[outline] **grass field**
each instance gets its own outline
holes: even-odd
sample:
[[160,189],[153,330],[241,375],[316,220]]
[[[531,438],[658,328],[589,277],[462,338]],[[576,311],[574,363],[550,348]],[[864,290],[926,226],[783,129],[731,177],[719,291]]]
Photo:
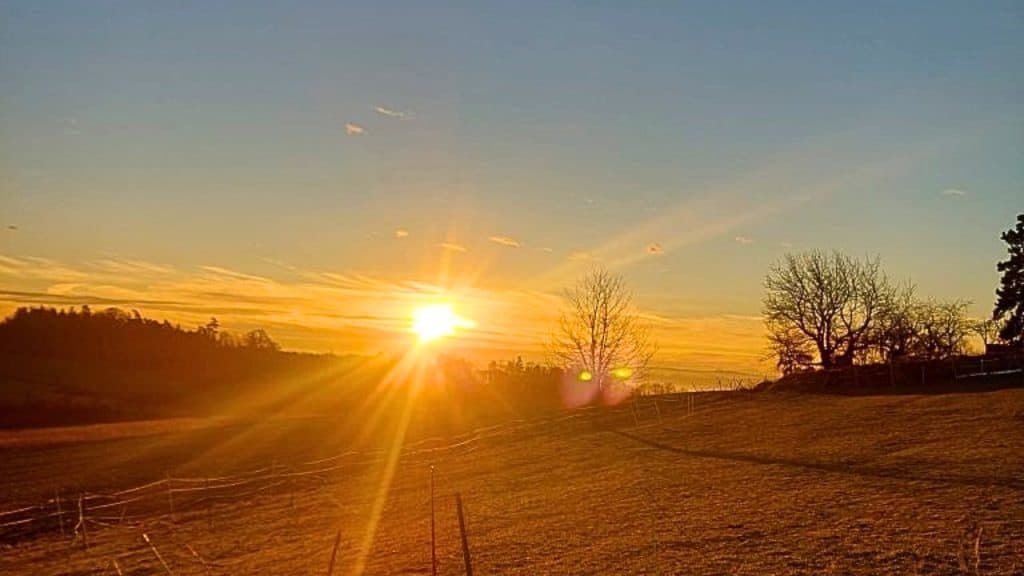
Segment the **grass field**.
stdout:
[[[691,415],[677,397],[659,401],[660,420],[649,397],[640,403],[639,426],[626,408],[591,410],[581,417],[527,427],[456,449],[400,459],[392,470],[386,458],[355,461],[326,480],[289,491],[269,491],[251,499],[113,527],[89,529],[90,548],[51,533],[0,547],[0,574],[154,574],[166,573],[141,534],[145,533],[174,574],[326,574],[336,536],[340,533],[335,574],[350,574],[365,561],[366,573],[430,574],[430,464],[435,466],[438,566],[441,574],[464,574],[453,493],[462,493],[472,564],[477,574],[881,574],[1024,574],[1024,389],[970,394],[845,397],[772,393],[699,393]],[[160,478],[166,473],[199,475],[324,456],[346,449],[354,437],[329,419],[297,419],[216,426],[98,440],[56,443],[7,441],[0,470],[3,509],[49,496],[58,484],[72,489],[114,489]]]

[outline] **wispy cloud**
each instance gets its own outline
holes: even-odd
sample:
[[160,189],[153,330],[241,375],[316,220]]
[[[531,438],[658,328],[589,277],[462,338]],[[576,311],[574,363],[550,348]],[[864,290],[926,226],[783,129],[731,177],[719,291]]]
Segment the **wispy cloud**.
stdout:
[[438,245],[445,250],[459,252],[466,252],[467,248],[463,245],[458,243],[452,242],[443,242]]
[[967,196],[967,192],[965,190],[953,188],[949,188],[942,191],[941,194],[942,196],[952,198],[958,198]]
[[366,132],[362,126],[352,123],[345,123],[345,130],[346,134],[352,136],[357,136],[362,135]]
[[394,234],[395,238],[405,238],[409,236],[409,232],[405,229],[401,228],[394,230]]
[[385,116],[393,118],[402,119],[406,119],[411,117],[411,112],[402,111],[383,106],[375,106],[374,110],[379,114]]
[[660,255],[664,254],[664,249],[660,243],[655,242],[647,245],[646,250],[647,254],[654,255]]
[[739,235],[734,237],[734,241],[740,244],[747,245],[752,244],[753,240],[745,236]]
[[496,236],[491,236],[487,239],[494,243],[513,248],[518,248],[522,246],[521,242],[513,238],[507,236],[495,235]]
[[[637,248],[657,238],[667,253],[720,238],[732,238],[751,229],[752,224],[777,217],[813,201],[860,188],[885,175],[902,171],[932,154],[935,147],[921,145],[908,150],[897,150],[887,146],[873,147],[866,153],[860,149],[861,129],[825,134],[773,157],[772,161],[707,188],[688,191],[678,204],[662,206],[650,218],[622,225],[617,233],[613,230],[602,236],[598,244],[584,248],[594,254],[610,269],[619,271],[650,257],[645,251]],[[564,285],[585,270],[586,264],[568,260],[555,267],[548,267],[530,280],[540,285]],[[837,156],[834,150],[844,150],[843,156]]]
[[146,273],[161,275],[171,274],[175,271],[173,267],[136,260],[126,259],[117,259],[109,258],[95,261],[92,265],[98,268],[118,274],[134,275]]
[[[543,358],[543,347],[558,319],[563,300],[553,293],[524,290],[474,287],[471,283],[440,285],[423,281],[300,269],[286,264],[286,276],[278,278],[213,265],[184,269],[138,261],[108,260],[72,265],[48,259],[0,255],[0,316],[12,312],[15,307],[27,305],[115,307],[138,310],[146,316],[197,327],[215,316],[232,332],[264,327],[288,349],[360,353],[403,352],[410,343],[410,313],[417,305],[449,297],[465,317],[475,320],[480,328],[461,343],[475,361],[505,358],[521,353]],[[661,347],[659,362],[676,363],[685,357],[688,367],[733,369],[758,366],[763,345],[761,320],[756,317],[662,317],[646,312],[643,317],[650,322]]]

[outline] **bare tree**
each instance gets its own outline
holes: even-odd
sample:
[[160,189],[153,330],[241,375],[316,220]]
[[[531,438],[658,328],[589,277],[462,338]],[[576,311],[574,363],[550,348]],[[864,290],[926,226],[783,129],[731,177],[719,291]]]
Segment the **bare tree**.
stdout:
[[556,361],[568,370],[574,370],[594,380],[601,390],[614,378],[637,380],[642,379],[656,348],[650,338],[649,328],[642,322],[632,303],[632,296],[622,277],[598,268],[582,277],[575,286],[565,291],[567,306],[561,317],[558,331],[550,346],[550,352]]
[[871,350],[869,354],[872,359],[891,362],[910,356],[914,351],[918,336],[919,304],[915,295],[915,285],[908,283],[892,290],[891,297],[884,304],[879,313],[877,321],[871,332]]
[[997,321],[991,318],[974,320],[970,324],[971,331],[981,338],[983,344],[987,347],[992,344],[998,343],[1002,341],[1000,337],[1001,324]]
[[870,331],[887,302],[892,298],[893,290],[880,268],[879,259],[856,260],[837,252],[812,251],[799,254],[788,254],[771,268],[765,282],[766,291],[763,313],[769,331],[773,333],[799,334],[817,350],[819,364],[824,368],[851,365],[856,357],[867,349],[871,342]]
[[917,305],[917,333],[915,356],[928,359],[944,359],[963,353],[966,348],[966,340],[970,330],[970,323],[966,316],[967,302],[959,300],[944,302],[930,300]]
[[769,358],[776,358],[776,365],[783,376],[810,369],[815,363],[814,349],[804,334],[789,326],[769,327]]

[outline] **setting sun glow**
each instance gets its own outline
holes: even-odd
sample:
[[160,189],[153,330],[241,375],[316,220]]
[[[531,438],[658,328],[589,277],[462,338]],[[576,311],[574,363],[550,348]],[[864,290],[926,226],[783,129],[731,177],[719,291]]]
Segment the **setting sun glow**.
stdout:
[[470,328],[476,325],[472,321],[462,317],[455,313],[451,305],[447,304],[432,304],[418,307],[413,313],[413,324],[412,329],[419,337],[420,341],[425,342],[432,341],[442,337],[453,335],[459,328]]

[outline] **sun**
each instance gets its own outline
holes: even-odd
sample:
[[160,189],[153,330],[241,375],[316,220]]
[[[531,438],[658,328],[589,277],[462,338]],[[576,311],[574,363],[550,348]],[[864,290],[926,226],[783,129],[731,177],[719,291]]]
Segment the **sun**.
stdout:
[[414,309],[412,329],[418,336],[421,342],[427,342],[455,334],[457,329],[474,327],[475,323],[456,314],[450,304],[430,304]]

